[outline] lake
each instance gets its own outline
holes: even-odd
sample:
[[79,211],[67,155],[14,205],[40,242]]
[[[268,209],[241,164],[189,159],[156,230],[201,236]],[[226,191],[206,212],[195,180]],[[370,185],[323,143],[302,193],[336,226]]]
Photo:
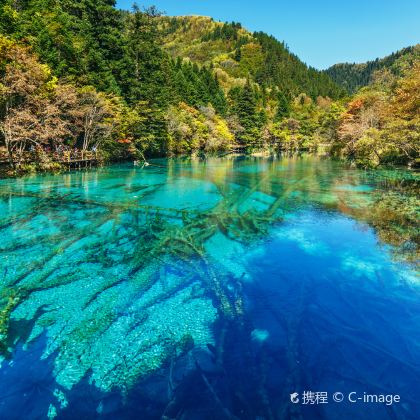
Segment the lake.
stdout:
[[[267,158],[232,156],[217,158],[157,159],[145,168],[123,163],[90,171],[0,180],[0,419],[91,419],[227,419],[420,419],[420,283],[416,270],[418,231],[418,182],[414,173],[402,170],[360,170],[330,159],[305,155]],[[382,401],[374,401],[365,395],[383,395]]]

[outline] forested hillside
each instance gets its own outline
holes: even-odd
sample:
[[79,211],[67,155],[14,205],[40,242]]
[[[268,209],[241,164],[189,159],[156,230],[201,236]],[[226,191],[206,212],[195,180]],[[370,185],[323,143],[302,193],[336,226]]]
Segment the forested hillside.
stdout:
[[282,44],[262,33],[253,35],[241,28],[240,24],[221,24],[206,18],[162,18],[155,8],[144,11],[135,8],[132,12],[118,11],[113,0],[88,1],[6,0],[0,8],[2,95],[1,99],[2,139],[12,166],[20,166],[29,151],[38,154],[37,161],[48,161],[47,154],[63,150],[98,151],[111,158],[148,154],[189,153],[195,150],[214,150],[226,148],[231,142],[247,143],[258,140],[266,123],[274,118],[280,105],[286,108],[296,95],[304,93],[315,100],[318,95],[337,97],[343,93],[327,76],[303,64]]
[[[345,91],[333,82],[327,73],[308,67],[289,51],[285,44],[264,33],[250,33],[238,23],[221,23],[207,17],[164,17],[154,7],[143,11],[135,7],[131,12],[116,10],[114,0],[4,0],[0,8],[0,152],[14,171],[57,169],[62,156],[94,154],[99,159],[141,159],[145,157],[226,150],[238,144],[249,149],[256,148],[283,150],[316,149],[319,144],[330,145],[333,152],[356,159],[361,164],[377,164],[394,161],[409,162],[417,156],[416,137],[418,103],[397,122],[393,120],[393,138],[399,138],[400,130],[410,136],[406,146],[393,143],[379,150],[380,158],[357,158],[358,144],[375,130],[377,143],[386,126],[384,116],[393,110],[376,106],[370,99],[356,110],[362,113],[361,126],[352,138],[347,130],[343,138],[343,124],[357,120],[352,100],[343,98]],[[416,102],[418,93],[418,50],[417,46],[394,62],[395,71],[383,71],[376,76],[379,81],[371,87],[380,91],[381,104],[398,94],[402,78],[407,77]],[[374,118],[365,118],[364,112],[377,113]]]
[[372,83],[375,72],[382,69],[389,69],[394,75],[401,75],[401,62],[406,61],[406,67],[412,65],[414,61],[418,60],[420,56],[420,44],[416,45],[417,46],[405,48],[381,59],[379,57],[375,60],[360,64],[352,63],[342,63],[334,65],[325,71],[326,74],[339,85],[345,89],[350,93],[354,93],[359,89]]
[[261,88],[277,88],[288,97],[292,98],[303,92],[314,98],[318,96],[326,96],[336,99],[344,94],[343,90],[336,85],[326,74],[307,66],[295,55],[290,52],[285,44],[262,32],[252,34],[243,28],[240,23],[233,22],[229,23],[216,22],[211,17],[197,16],[162,18],[165,33],[164,46],[172,57],[182,57],[200,65],[212,66],[215,70],[219,79],[227,89],[233,86],[243,85],[248,77],[259,84]]

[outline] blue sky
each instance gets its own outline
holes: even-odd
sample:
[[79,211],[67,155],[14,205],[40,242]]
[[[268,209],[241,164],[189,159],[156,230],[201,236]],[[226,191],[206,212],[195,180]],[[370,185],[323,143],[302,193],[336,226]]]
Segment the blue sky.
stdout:
[[[137,2],[141,6],[157,5],[158,9],[169,15],[206,15],[222,21],[233,21],[241,22],[243,26],[252,31],[263,31],[273,35],[280,40],[284,40],[291,50],[309,65],[322,69],[339,62],[362,62],[387,55],[394,51],[420,42],[420,0],[414,0],[294,0],[145,0]],[[118,0],[117,4],[119,8],[129,9],[133,2],[129,0]]]

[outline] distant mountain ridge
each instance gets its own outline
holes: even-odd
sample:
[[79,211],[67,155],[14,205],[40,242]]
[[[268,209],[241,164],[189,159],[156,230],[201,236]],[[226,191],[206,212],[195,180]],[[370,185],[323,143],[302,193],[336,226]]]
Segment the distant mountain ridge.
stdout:
[[363,63],[337,63],[324,71],[335,82],[342,87],[349,93],[354,93],[362,87],[367,86],[373,81],[373,76],[376,71],[384,69],[388,69],[395,74],[399,74],[402,67],[404,67],[404,60],[408,66],[420,58],[420,44],[404,48],[383,58],[379,58]]

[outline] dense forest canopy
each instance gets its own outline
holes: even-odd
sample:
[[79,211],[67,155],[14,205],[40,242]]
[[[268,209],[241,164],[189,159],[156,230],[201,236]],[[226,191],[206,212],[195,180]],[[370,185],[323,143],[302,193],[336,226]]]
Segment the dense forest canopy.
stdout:
[[250,33],[237,22],[222,23],[203,16],[163,17],[155,7],[144,10],[134,5],[132,12],[117,10],[113,0],[5,0],[0,7],[0,137],[2,152],[14,170],[55,169],[62,154],[93,153],[102,159],[139,158],[154,155],[167,155],[225,150],[237,146],[283,150],[315,149],[327,143],[332,153],[350,157],[363,166],[392,162],[407,163],[417,159],[418,147],[418,47],[407,49],[373,65],[366,65],[369,71],[351,82],[351,90],[370,79],[371,85],[353,98],[345,97],[350,82],[344,83],[339,70],[322,72],[307,66],[288,50],[285,44],[262,32]]
[[232,83],[240,83],[238,79],[250,77],[262,87],[269,88],[275,87],[291,98],[304,92],[314,99],[318,96],[327,96],[336,99],[344,95],[344,90],[332,81],[326,74],[306,65],[295,55],[290,52],[284,43],[262,32],[249,33],[238,22],[224,23],[217,22],[210,18],[201,16],[162,18],[165,33],[164,48],[174,57],[183,57],[201,65],[211,65],[221,73],[227,73],[227,76],[233,79]]
[[354,93],[360,88],[368,85],[373,82],[374,75],[377,70],[388,69],[396,75],[402,75],[400,62],[405,60],[407,66],[411,66],[415,61],[420,59],[420,44],[415,46],[405,48],[381,59],[379,57],[375,60],[364,63],[357,64],[355,63],[345,63],[335,64],[325,71],[326,74],[339,85],[346,89],[350,93]]

